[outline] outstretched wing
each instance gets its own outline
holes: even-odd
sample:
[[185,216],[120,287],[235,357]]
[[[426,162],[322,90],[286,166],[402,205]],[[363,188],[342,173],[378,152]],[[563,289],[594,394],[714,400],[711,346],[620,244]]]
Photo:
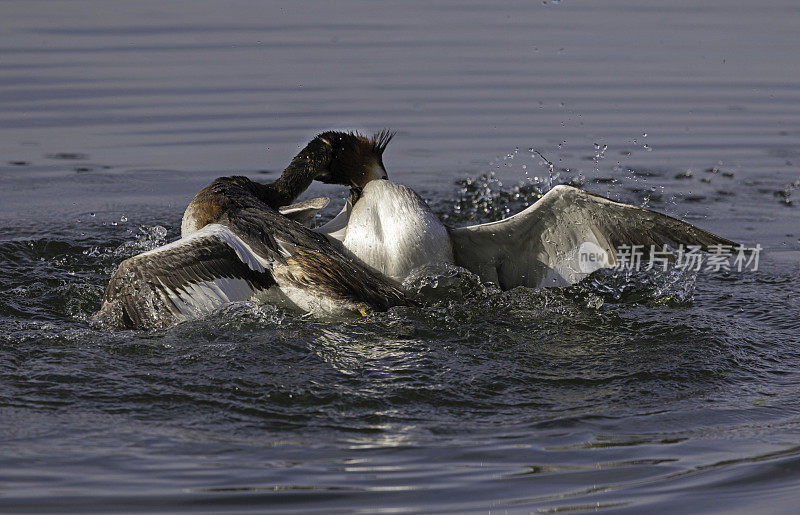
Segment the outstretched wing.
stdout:
[[113,275],[104,296],[99,318],[110,325],[127,328],[150,328],[166,326],[181,318],[192,318],[213,310],[229,302],[247,300],[275,284],[271,271],[274,262],[282,260],[280,252],[257,251],[227,225],[210,224],[189,236],[124,261]]
[[530,287],[574,284],[600,266],[582,266],[580,253],[595,250],[606,255],[601,267],[614,267],[617,263],[617,248],[622,245],[644,245],[649,251],[650,245],[697,245],[706,250],[710,245],[736,245],[730,241],[669,216],[645,209],[621,203],[572,187],[563,185],[555,187],[534,204],[520,213],[500,221],[450,230],[456,263],[479,275],[483,280],[497,283],[501,288],[508,289],[521,285]]

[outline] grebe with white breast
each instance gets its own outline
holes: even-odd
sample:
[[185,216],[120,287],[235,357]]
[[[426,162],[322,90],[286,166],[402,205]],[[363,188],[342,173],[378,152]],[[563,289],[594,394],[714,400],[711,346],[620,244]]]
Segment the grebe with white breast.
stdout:
[[[617,250],[624,245],[641,245],[649,251],[651,245],[696,246],[705,251],[715,245],[734,247],[735,243],[675,218],[650,210],[618,202],[565,184],[554,187],[528,208],[504,220],[459,228],[451,228],[444,225],[421,197],[409,187],[386,180],[369,181],[360,191],[356,189],[342,212],[318,231],[342,243],[346,249],[375,270],[401,283],[417,268],[440,263],[454,264],[475,273],[485,282],[493,282],[503,289],[516,287],[561,286],[574,284],[599,268],[611,268],[617,265]],[[593,257],[593,262],[580,262],[583,257]]]

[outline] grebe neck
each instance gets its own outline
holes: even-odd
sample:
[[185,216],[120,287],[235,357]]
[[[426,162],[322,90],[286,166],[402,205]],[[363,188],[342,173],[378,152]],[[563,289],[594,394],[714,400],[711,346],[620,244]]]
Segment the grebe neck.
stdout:
[[293,203],[311,184],[318,175],[329,167],[332,156],[331,146],[319,138],[315,138],[299,153],[295,156],[279,178],[272,183],[265,185],[259,184],[257,195],[269,205],[275,208]]

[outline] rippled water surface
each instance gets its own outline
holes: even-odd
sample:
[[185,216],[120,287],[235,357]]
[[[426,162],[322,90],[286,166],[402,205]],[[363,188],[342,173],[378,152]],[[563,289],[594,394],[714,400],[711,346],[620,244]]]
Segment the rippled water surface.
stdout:
[[[346,2],[17,2],[0,4],[0,494],[0,512],[175,511],[399,511],[444,512],[628,511],[792,511],[800,499],[800,72],[800,6],[789,0],[644,3],[630,0],[517,2]],[[598,275],[568,289],[498,291],[460,270],[442,270],[418,277],[410,286],[427,300],[422,308],[399,308],[364,319],[316,320],[266,306],[237,305],[163,332],[100,332],[87,324],[114,269],[123,259],[177,238],[182,210],[194,193],[218,175],[235,173],[272,181],[304,142],[325,128],[379,129],[389,126],[399,131],[384,157],[391,178],[416,188],[448,224],[460,225],[498,219],[524,208],[555,183],[567,183],[677,216],[731,239],[765,248],[758,271],[741,273]],[[338,188],[314,185],[308,194],[332,196],[331,217],[347,193]]]

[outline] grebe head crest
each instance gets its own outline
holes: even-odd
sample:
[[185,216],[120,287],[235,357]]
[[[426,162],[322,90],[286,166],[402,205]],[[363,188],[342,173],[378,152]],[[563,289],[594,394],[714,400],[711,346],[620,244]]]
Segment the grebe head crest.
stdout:
[[371,180],[388,178],[382,159],[383,152],[395,133],[388,130],[384,130],[369,138],[357,132],[326,131],[315,138],[331,147],[331,160],[328,168],[315,178],[321,182],[348,185],[361,188]]

